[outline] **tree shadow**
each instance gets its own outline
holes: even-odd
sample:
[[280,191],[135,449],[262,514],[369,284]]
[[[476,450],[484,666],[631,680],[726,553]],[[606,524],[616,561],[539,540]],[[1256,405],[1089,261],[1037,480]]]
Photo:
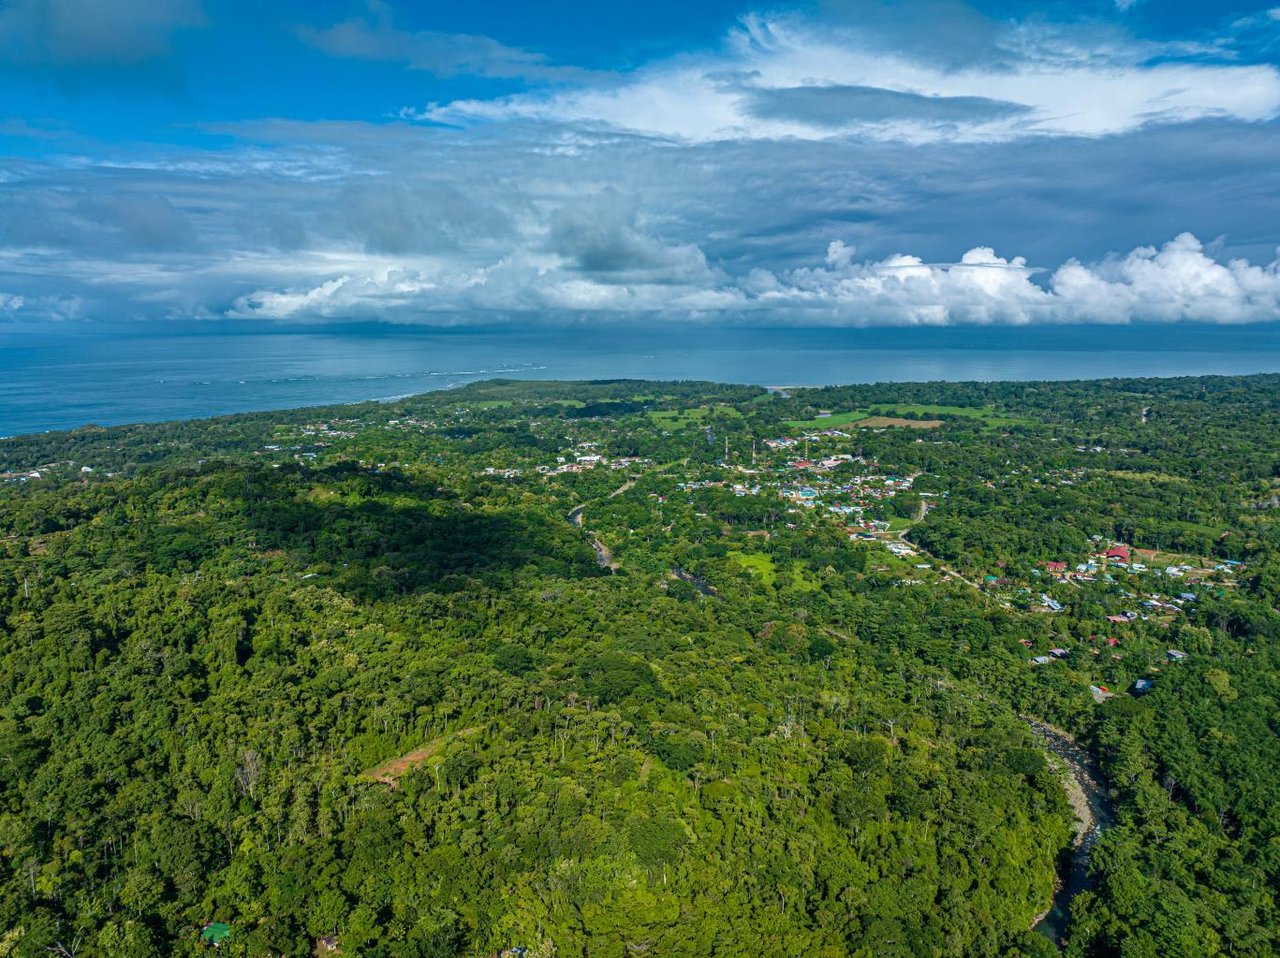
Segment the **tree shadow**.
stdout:
[[557,513],[465,502],[448,492],[397,474],[342,468],[291,476],[276,474],[258,478],[256,488],[241,498],[255,549],[261,552],[279,550],[301,574],[311,575],[348,595],[371,600],[426,591],[457,592],[482,584],[497,587],[514,586],[519,578],[546,576],[582,578],[608,574],[597,566],[594,551]]

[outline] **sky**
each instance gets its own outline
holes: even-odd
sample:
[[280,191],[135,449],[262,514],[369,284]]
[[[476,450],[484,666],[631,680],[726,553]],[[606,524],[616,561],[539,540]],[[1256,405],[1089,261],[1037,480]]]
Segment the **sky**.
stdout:
[[725,0],[442,4],[359,0],[0,0],[0,324],[124,322],[518,324],[674,322],[855,326],[1168,322],[1246,323],[1280,320],[1280,7],[1254,3],[1113,0],[1028,4],[1006,0],[835,0],[755,5]]

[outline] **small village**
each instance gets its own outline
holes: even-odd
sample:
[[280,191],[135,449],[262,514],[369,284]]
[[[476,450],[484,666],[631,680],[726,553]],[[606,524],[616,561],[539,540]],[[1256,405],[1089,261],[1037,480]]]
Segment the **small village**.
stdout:
[[[896,583],[903,587],[939,587],[948,582],[961,582],[1007,610],[1045,617],[1046,624],[1085,600],[1117,607],[1103,618],[1108,629],[1064,640],[1059,630],[1045,631],[1058,642],[1023,640],[1032,669],[1066,664],[1095,677],[1087,682],[1092,699],[1100,703],[1117,693],[1100,675],[1115,672],[1129,652],[1127,634],[1136,624],[1163,631],[1176,623],[1206,589],[1231,589],[1243,566],[1235,560],[1213,561],[1143,549],[1094,535],[1089,555],[1080,562],[1046,558],[1033,562],[998,559],[992,572],[966,578],[910,540],[910,529],[946,500],[948,493],[932,482],[926,492],[916,488],[922,473],[893,474],[860,452],[855,432],[833,428],[767,438],[737,456],[728,447],[717,463],[692,475],[670,470],[670,491],[648,493],[660,505],[674,495],[693,505],[696,493],[720,489],[738,497],[772,496],[784,502],[788,528],[830,528],[854,544],[880,545],[900,571]],[[581,441],[549,463],[535,465],[533,472],[547,479],[601,469],[623,472],[633,480],[656,473],[654,461],[639,457],[610,458],[596,441]],[[1176,665],[1188,659],[1185,650],[1169,647],[1123,690],[1134,696],[1146,695],[1155,688],[1161,666]],[[1088,470],[1076,467],[1028,477],[1021,471],[1010,472],[1005,480],[1068,487],[1088,479]],[[518,468],[485,467],[483,476],[513,479],[523,474]],[[909,516],[894,507],[894,500],[910,493]]]

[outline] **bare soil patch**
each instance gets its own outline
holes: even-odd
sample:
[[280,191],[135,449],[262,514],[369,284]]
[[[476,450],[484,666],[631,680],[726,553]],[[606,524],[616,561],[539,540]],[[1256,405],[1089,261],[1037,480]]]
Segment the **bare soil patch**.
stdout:
[[361,777],[394,787],[398,784],[398,780],[414,767],[434,758],[443,759],[447,744],[455,738],[469,737],[481,730],[479,725],[441,736],[403,755],[388,760],[362,773]]

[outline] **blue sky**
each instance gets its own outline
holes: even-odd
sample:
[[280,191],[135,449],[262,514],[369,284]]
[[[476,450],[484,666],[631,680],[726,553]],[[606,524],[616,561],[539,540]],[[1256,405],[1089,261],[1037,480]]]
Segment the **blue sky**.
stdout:
[[1280,6],[1135,0],[1075,3],[837,0],[759,5],[720,2],[415,4],[359,0],[0,0],[0,322],[29,323],[124,320],[474,322],[742,322],[850,325],[1166,321],[1255,322],[1280,318]]

